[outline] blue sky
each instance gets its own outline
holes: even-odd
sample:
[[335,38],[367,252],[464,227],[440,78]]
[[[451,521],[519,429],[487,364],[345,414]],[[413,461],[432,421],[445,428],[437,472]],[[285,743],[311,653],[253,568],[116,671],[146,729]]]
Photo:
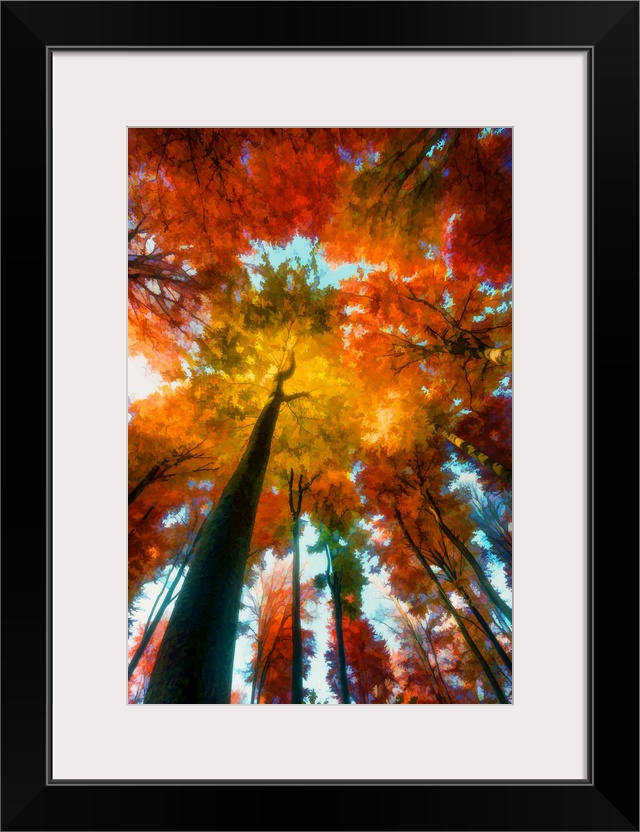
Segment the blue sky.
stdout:
[[[251,265],[259,265],[265,253],[274,269],[288,259],[294,260],[298,259],[303,263],[308,263],[315,243],[311,239],[296,235],[286,247],[277,247],[261,241],[252,241],[252,246],[256,249],[257,253],[253,255],[246,255],[239,258],[246,265],[252,284],[259,289],[262,281],[260,275],[250,268]],[[370,271],[372,267],[364,262],[360,263],[347,263],[334,267],[330,266],[322,254],[321,250],[315,255],[320,274],[320,288],[329,286],[338,287],[341,280],[354,276],[359,266]]]

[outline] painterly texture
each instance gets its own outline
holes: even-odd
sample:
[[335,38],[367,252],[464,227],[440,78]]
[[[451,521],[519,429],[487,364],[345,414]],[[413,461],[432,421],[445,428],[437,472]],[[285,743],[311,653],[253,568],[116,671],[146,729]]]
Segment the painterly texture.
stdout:
[[512,701],[511,346],[511,130],[472,128],[242,128],[137,128],[129,130],[129,702],[139,704],[399,704],[508,703]]

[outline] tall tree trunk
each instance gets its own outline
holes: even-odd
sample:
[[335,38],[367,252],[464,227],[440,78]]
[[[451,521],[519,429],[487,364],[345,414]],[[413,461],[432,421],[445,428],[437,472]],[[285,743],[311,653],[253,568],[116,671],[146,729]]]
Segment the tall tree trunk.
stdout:
[[512,622],[512,610],[493,587],[476,558],[465,545],[446,524],[438,507],[428,489],[423,488],[422,493],[430,511],[441,531],[458,550],[473,570],[484,592],[510,623]]
[[490,616],[497,627],[506,635],[510,635],[512,631],[511,627],[499,610],[489,604],[485,610]]
[[490,641],[503,662],[511,674],[512,672],[512,659],[506,652],[489,625],[476,606],[465,588],[459,586],[458,588],[464,598],[466,603],[482,630]]
[[256,676],[258,668],[257,669],[257,665],[254,671],[254,675],[252,681],[250,704],[254,704],[256,688],[257,676]]
[[430,566],[425,559],[423,564],[430,575],[435,584],[439,594],[445,606],[456,622],[463,637],[479,663],[497,698],[500,703],[505,704],[509,702],[491,668],[473,639],[462,619],[448,597]]
[[292,704],[303,704],[303,661],[300,594],[300,518],[299,514],[294,517],[293,530],[293,560],[292,583],[292,687],[291,700]]
[[304,484],[303,473],[299,473],[296,494],[294,498],[294,471],[291,467],[288,479],[289,493],[289,505],[293,522],[293,559],[292,582],[292,677],[291,700],[292,704],[303,704],[303,654],[300,591],[300,534],[303,498],[318,475],[313,477]]
[[455,434],[440,425],[435,425],[436,431],[455,446],[480,463],[486,468],[490,470],[508,483],[512,483],[512,473],[510,469],[493,459],[470,443],[462,439]]
[[263,644],[261,640],[257,646],[255,668],[252,677],[252,682],[250,704],[254,704],[259,671],[261,666],[261,662],[263,649]]
[[170,585],[165,597],[159,606],[154,617],[152,612],[152,621],[148,622],[137,649],[132,657],[128,667],[128,678],[130,678],[134,672],[157,628],[167,608],[174,599],[174,593],[190,560],[201,534],[203,526],[201,526],[192,544],[184,555],[182,562],[173,580]]
[[256,696],[256,704],[260,704],[261,695],[267,680],[271,661],[271,652],[269,656],[264,662],[260,676],[260,680],[258,686]]
[[428,561],[411,536],[405,525],[400,512],[396,510],[396,517],[410,547],[433,582],[445,607],[455,620],[464,639],[479,663],[499,702],[507,705],[509,701],[506,697],[491,668],[467,629],[465,624],[442,587]]
[[342,704],[351,704],[351,699],[349,691],[343,629],[343,615],[341,599],[341,589],[340,578],[338,574],[334,572],[330,583],[334,610],[339,671],[339,676]]
[[277,375],[270,395],[253,429],[246,449],[233,475],[226,486],[216,508],[208,516],[190,568],[163,639],[145,697],[145,703],[228,703],[230,699],[237,628],[246,562],[248,558],[259,498],[270,454],[271,443],[281,404],[292,399],[283,393],[283,382],[292,376],[295,369],[295,361],[292,353],[289,367]]

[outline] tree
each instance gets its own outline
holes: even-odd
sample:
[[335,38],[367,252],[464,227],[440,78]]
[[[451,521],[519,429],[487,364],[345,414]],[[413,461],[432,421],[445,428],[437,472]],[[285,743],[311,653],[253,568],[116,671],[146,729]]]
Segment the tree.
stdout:
[[[225,345],[224,367],[243,369],[252,381],[228,381],[231,390],[243,389],[245,406],[256,401],[256,390],[263,391],[255,371],[266,364],[260,337],[270,337],[272,348],[281,345],[288,363],[275,371],[268,400],[261,410],[241,459],[205,526],[188,575],[176,605],[149,687],[147,701],[226,702],[230,693],[234,648],[242,586],[258,504],[271,450],[271,444],[281,407],[309,396],[307,390],[286,395],[282,384],[294,374],[296,366],[292,346],[312,335],[321,336],[327,329],[325,310],[330,307],[331,295],[309,280],[306,270],[292,271],[286,266],[278,271],[270,271],[260,291],[246,298],[237,310],[236,337]],[[191,385],[196,393],[206,387],[211,374],[211,364],[202,365],[202,357],[198,357],[199,375],[192,374]],[[221,382],[226,383],[226,369]],[[209,657],[216,652],[215,662]]]
[[[366,580],[361,559],[368,541],[368,537],[354,511],[345,506],[343,489],[330,488],[327,498],[334,500],[320,506],[316,503],[315,511],[317,519],[318,542],[309,550],[326,553],[326,569],[324,574],[317,575],[315,580],[317,589],[329,588],[333,609],[333,622],[336,644],[336,652],[341,703],[349,704],[351,700],[347,667],[348,662],[343,629],[345,615],[352,619],[361,616],[361,596]],[[343,507],[339,512],[338,505]]]
[[[371,623],[365,618],[350,619],[346,617],[343,622],[345,650],[349,658],[347,672],[352,701],[361,704],[380,704],[389,702],[395,683],[389,652],[384,639],[377,635]],[[339,670],[335,624],[330,626],[329,648],[324,656],[328,666],[327,680],[333,692],[337,697],[340,693]]]
[[288,480],[289,503],[292,521],[293,557],[292,586],[292,685],[291,700],[292,704],[303,704],[303,641],[301,621],[300,552],[300,540],[303,497],[311,488],[316,477],[305,480],[304,475],[299,474],[296,482],[294,470],[291,467]]
[[[252,638],[252,659],[246,671],[246,678],[251,684],[251,703],[272,702],[292,702],[293,650],[292,589],[292,560],[274,560],[263,568],[256,568],[251,587],[245,590],[243,605],[246,615],[242,625],[242,633]],[[310,580],[301,585],[301,620],[308,625],[312,620],[317,595]],[[302,661],[301,679],[306,678],[315,649],[313,632],[307,627],[301,627]]]
[[286,625],[290,625],[291,611],[290,586],[291,580],[291,564],[284,561],[276,561],[270,571],[262,569],[257,576],[257,581],[246,591],[242,606],[249,614],[248,620],[242,624],[242,635],[250,634],[253,640],[253,659],[246,673],[251,684],[250,704],[259,703],[278,640],[282,638]]
[[492,459],[486,454],[475,447],[471,443],[467,442],[445,428],[439,425],[435,425],[435,429],[439,433],[456,447],[463,451],[486,468],[490,469],[506,481],[510,483],[512,478],[512,474],[510,469]]
[[150,680],[146,701],[166,703],[173,702],[229,702],[237,623],[245,567],[249,552],[257,508],[268,461],[271,443],[280,408],[283,403],[294,400],[299,394],[284,394],[284,383],[295,373],[295,359],[292,352],[286,367],[275,375],[270,395],[253,429],[246,449],[232,477],[227,484],[216,507],[206,520],[200,541],[194,553],[191,567],[173,613]]
[[384,592],[385,596],[389,597],[395,608],[393,615],[386,613],[377,621],[380,625],[388,628],[400,642],[401,649],[394,657],[395,675],[402,692],[399,697],[402,702],[417,703],[451,703],[455,701],[443,671],[443,664],[451,665],[450,656],[446,657],[446,648],[441,642],[441,633],[436,633],[434,625],[440,616],[432,611],[436,604],[431,604],[432,609],[427,612],[424,617],[413,614],[409,606],[394,596]]
[[129,661],[128,674],[131,678],[154,635],[158,627],[165,618],[166,611],[176,598],[179,591],[179,587],[189,563],[195,547],[200,537],[203,526],[201,522],[200,527],[184,549],[178,552],[173,562],[169,564],[161,592],[157,597],[151,610],[138,644]]
[[[130,676],[128,686],[130,704],[139,704],[143,702],[147,691],[150,677],[157,658],[157,653],[167,627],[168,619],[164,618],[159,623],[155,630],[146,650],[137,665],[134,673]],[[129,658],[131,659],[138,649],[143,635],[143,628],[139,627],[129,647]]]
[[[444,614],[452,618],[457,626],[466,646],[477,662],[485,679],[499,703],[508,701],[504,686],[499,677],[510,673],[510,657],[502,640],[505,634],[494,631],[492,616],[483,612],[498,598],[497,610],[510,609],[491,584],[481,563],[448,525],[444,530],[442,514],[426,484],[434,463],[424,449],[415,448],[412,454],[398,455],[391,458],[379,454],[368,457],[372,463],[362,471],[362,484],[384,513],[387,523],[387,545],[378,549],[383,563],[391,572],[390,579],[397,597],[408,600],[419,608],[426,603],[433,607],[432,600],[426,601],[425,592],[435,591]],[[448,582],[453,591],[450,595],[443,582]]]
[[[303,684],[314,649],[310,610],[318,592],[328,588],[331,605],[330,682],[341,702],[507,702],[511,694],[511,132],[501,128],[247,129],[177,128],[131,129],[129,145],[129,344],[163,379],[156,392],[129,405],[129,597],[132,622],[152,580],[164,585],[131,653],[131,679],[148,672],[135,697],[145,702],[317,702]],[[231,690],[237,633],[253,640],[247,691]],[[314,585],[301,580],[302,530],[308,522],[318,535],[310,557],[323,556]],[[375,629],[367,616],[376,581],[387,610]],[[380,635],[388,623],[394,631],[388,645]],[[157,639],[173,606],[162,643]]]
[[183,541],[175,541],[176,519],[191,506],[193,510],[204,508],[220,496],[219,477],[229,476],[228,446],[231,425],[225,424],[215,411],[205,409],[193,395],[192,387],[188,382],[173,386],[167,385],[148,397],[130,404],[128,440],[129,475],[128,479],[129,557],[129,601],[133,601],[144,583],[152,579],[176,553],[176,544],[181,549]]
[[391,269],[405,275],[411,274],[418,263],[438,252],[446,254],[454,275],[475,275],[480,264],[503,282],[511,272],[511,134],[509,130],[481,131],[474,129],[408,128],[367,131],[368,147],[343,148],[343,154],[351,166],[351,174],[334,209],[333,221],[319,235],[326,243],[328,256],[337,262],[364,260],[373,265],[388,263]]
[[131,128],[129,134],[129,252],[130,349],[146,354],[161,370],[176,371],[165,346],[179,347],[183,357],[194,339],[193,324],[206,328],[215,324],[215,312],[239,291],[247,291],[249,283],[245,270],[238,267],[238,256],[252,253],[254,239],[282,245],[298,232],[314,238],[329,220],[348,166],[339,151],[341,141],[362,143],[357,131],[293,129]]

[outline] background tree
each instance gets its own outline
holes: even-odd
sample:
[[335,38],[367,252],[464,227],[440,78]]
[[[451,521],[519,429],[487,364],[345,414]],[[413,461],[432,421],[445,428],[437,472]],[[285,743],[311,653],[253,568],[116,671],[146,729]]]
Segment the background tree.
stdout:
[[[251,703],[292,702],[291,680],[294,672],[292,610],[292,560],[274,560],[272,565],[255,571],[254,581],[243,597],[243,607],[246,614],[242,626],[242,633],[250,636],[252,641],[252,658],[245,675],[251,686]],[[301,620],[309,624],[313,619],[316,597],[316,593],[311,580],[301,585]],[[302,658],[302,680],[307,676],[315,649],[313,632],[307,627],[301,628]]]
[[[346,617],[343,622],[343,630],[346,655],[350,657],[347,667],[348,684],[352,701],[361,704],[381,704],[390,702],[395,683],[389,652],[384,639],[377,635],[371,623],[365,618],[352,618]],[[334,694],[340,695],[339,667],[335,626],[331,624],[329,643],[329,648],[325,655],[328,668],[327,679]]]
[[[164,618],[157,627],[146,650],[137,665],[135,671],[129,679],[129,703],[136,704],[144,700],[153,668],[157,657],[158,650],[164,636],[169,618]],[[129,648],[129,661],[138,649],[143,635],[144,628],[140,625]]]
[[315,495],[314,515],[318,537],[317,543],[309,548],[309,552],[323,552],[326,557],[326,570],[315,577],[316,588],[329,589],[333,611],[333,622],[336,644],[336,653],[341,702],[348,705],[351,701],[347,668],[348,663],[343,630],[344,617],[355,618],[362,614],[362,592],[366,582],[363,564],[369,537],[357,512],[356,494],[352,483],[347,479],[327,478]]

